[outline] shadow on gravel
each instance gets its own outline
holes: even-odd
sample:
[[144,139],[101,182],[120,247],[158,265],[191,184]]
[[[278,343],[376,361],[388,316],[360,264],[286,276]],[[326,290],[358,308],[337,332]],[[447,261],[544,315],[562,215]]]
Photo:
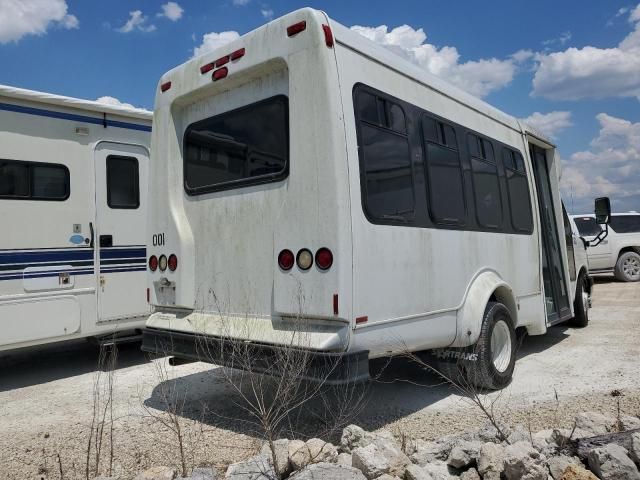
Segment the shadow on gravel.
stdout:
[[[0,356],[0,392],[44,383],[93,372],[97,369],[99,350],[97,346],[89,343],[84,340],[51,345],[35,347]],[[118,350],[117,369],[120,369],[142,364],[148,361],[146,355],[140,349],[140,343],[119,345]]]
[[[368,430],[378,429],[446,399],[464,402],[454,389],[435,373],[423,370],[408,359],[399,357],[391,360],[385,359],[371,361],[371,370],[374,380],[363,385],[364,407],[349,423],[355,423]],[[242,408],[240,398],[227,383],[220,367],[214,367],[210,370],[180,377],[180,366],[172,373],[177,376],[156,385],[150,397],[144,401],[146,406],[161,411],[167,411],[180,404],[178,415],[208,425],[256,437],[262,436],[247,421],[247,412]],[[566,325],[550,329],[547,335],[536,337],[526,337],[518,353],[518,359],[540,352],[568,338]],[[323,431],[321,409],[327,406],[309,401],[296,415],[301,426],[300,436],[312,437]],[[177,400],[173,407],[167,405],[166,394],[169,390]]]

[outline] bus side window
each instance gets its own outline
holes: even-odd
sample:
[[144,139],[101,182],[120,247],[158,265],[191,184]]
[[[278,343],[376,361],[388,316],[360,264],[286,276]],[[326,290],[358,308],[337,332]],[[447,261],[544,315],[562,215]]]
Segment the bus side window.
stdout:
[[466,218],[466,209],[463,182],[463,174],[455,131],[451,126],[428,116],[423,114],[422,119],[423,138],[425,146],[424,150],[426,154],[426,169],[430,215],[435,223],[448,225],[464,225]]
[[60,164],[12,160],[0,160],[0,198],[22,200],[59,201],[65,201],[70,196],[70,174],[67,167]]
[[503,148],[503,165],[505,170],[512,227],[518,232],[525,232],[529,233],[533,231],[533,221],[527,177],[524,165],[524,160],[521,153],[507,148]]
[[485,139],[469,133],[468,138],[469,150],[471,154],[471,161],[474,197],[475,197],[476,217],[478,222],[481,227],[493,229],[497,229],[502,226],[503,218],[502,204],[498,176],[498,171],[493,149],[492,143]]

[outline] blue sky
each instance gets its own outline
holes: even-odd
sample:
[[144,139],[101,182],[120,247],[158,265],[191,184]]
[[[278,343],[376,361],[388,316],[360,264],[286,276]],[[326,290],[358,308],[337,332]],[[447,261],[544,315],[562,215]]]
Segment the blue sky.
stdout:
[[[347,26],[357,26],[360,33],[511,114],[528,120],[556,141],[563,159],[563,192],[570,211],[591,211],[594,196],[611,195],[615,211],[640,210],[640,5],[636,1],[561,1],[539,0],[533,9],[523,2],[497,0],[492,2],[422,0],[397,2],[369,1],[326,1],[310,5],[327,11],[331,17]],[[277,16],[309,4],[292,1],[226,0],[133,1],[41,0],[0,0],[0,83],[77,97],[127,103],[152,110],[156,84],[162,73],[190,58],[196,52],[253,29]]]

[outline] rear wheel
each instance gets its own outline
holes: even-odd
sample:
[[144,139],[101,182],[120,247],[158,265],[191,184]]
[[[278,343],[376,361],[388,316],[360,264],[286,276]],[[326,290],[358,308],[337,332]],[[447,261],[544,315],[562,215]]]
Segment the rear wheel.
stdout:
[[496,390],[503,388],[510,383],[515,365],[517,345],[516,334],[509,311],[503,304],[490,301],[486,307],[479,339],[475,346],[474,351],[477,355],[475,362],[469,362],[466,366],[466,375],[469,382],[479,388]]
[[575,316],[570,322],[571,325],[578,328],[583,328],[587,326],[589,322],[589,294],[587,288],[587,281],[584,275],[580,275],[576,287],[576,293],[574,303],[574,308]]
[[640,255],[633,251],[629,251],[620,255],[616,264],[614,272],[616,278],[621,281],[630,282],[640,281]]

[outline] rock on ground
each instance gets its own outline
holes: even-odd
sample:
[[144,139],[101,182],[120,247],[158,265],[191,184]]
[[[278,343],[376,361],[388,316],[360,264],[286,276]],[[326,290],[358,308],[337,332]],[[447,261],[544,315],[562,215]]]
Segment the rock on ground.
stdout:
[[355,448],[364,447],[373,442],[374,440],[382,438],[394,441],[393,435],[388,430],[381,430],[377,432],[368,432],[356,425],[349,425],[343,429],[341,440],[341,450],[346,453],[350,453]]
[[602,435],[607,433],[613,431],[617,421],[614,417],[595,412],[584,412],[577,415],[576,414],[575,421],[576,428],[588,434],[585,436],[593,436]]
[[549,470],[553,479],[558,480],[563,476],[563,474],[569,465],[579,465],[581,464],[580,460],[575,457],[570,457],[563,455],[555,456],[548,459]]
[[630,457],[637,463],[640,464],[640,432],[632,433],[632,442],[631,449],[629,452]]
[[331,463],[315,463],[308,466],[289,477],[290,480],[366,480],[366,478],[360,471],[355,468]]
[[140,473],[134,477],[134,480],[172,480],[176,477],[177,473],[176,469],[170,467],[164,466],[156,466],[148,469]]
[[340,453],[337,458],[336,463],[340,464],[341,465],[345,465],[351,467],[352,465],[352,455],[347,453]]
[[481,442],[476,440],[477,441],[462,441],[452,448],[447,459],[447,464],[456,469],[461,469],[471,465],[477,462],[482,444]]
[[332,463],[336,461],[338,457],[338,453],[335,446],[318,438],[314,438],[304,442],[297,440],[293,440],[288,443],[289,463],[293,470],[300,470],[310,463]]
[[421,467],[417,465],[413,464],[408,466],[405,472],[405,480],[433,480],[430,474]]
[[368,446],[355,448],[352,452],[352,466],[360,470],[367,479],[371,480],[390,472],[390,464],[375,444],[366,445]]
[[450,452],[450,450],[446,444],[419,439],[410,443],[408,453],[411,461],[421,466],[439,459],[443,460],[446,459]]
[[581,465],[569,465],[564,471],[559,480],[598,480],[598,478],[591,472],[586,469]]
[[623,430],[631,430],[640,428],[640,418],[628,415],[622,415],[620,418],[620,422]]
[[273,442],[275,454],[275,459],[268,442],[265,442],[262,447],[260,453],[271,458],[273,462],[276,473],[281,477],[282,477],[291,472],[291,466],[289,460],[289,439],[278,439]]
[[481,478],[478,472],[475,468],[472,467],[461,474],[460,477],[461,480],[481,480]]
[[433,462],[426,465],[422,467],[424,472],[428,473],[433,480],[447,480],[457,478],[451,474],[447,465],[445,461],[437,460]]
[[192,470],[190,478],[192,480],[218,480],[218,472],[212,467],[199,467]]
[[640,473],[633,462],[629,457],[626,449],[616,444],[609,444],[603,447],[594,449],[588,454],[588,459],[590,468],[600,479],[607,480],[640,480]]
[[501,445],[493,443],[486,443],[481,446],[478,461],[478,471],[482,476],[484,478],[500,478],[500,474],[504,471],[505,449]]
[[545,457],[538,452],[529,442],[518,442],[507,447],[504,452],[504,471],[505,477],[509,480],[547,480],[548,476],[548,470],[546,464]]
[[264,455],[256,455],[250,459],[232,464],[228,468],[225,477],[228,480],[271,480],[277,476],[270,456]]

